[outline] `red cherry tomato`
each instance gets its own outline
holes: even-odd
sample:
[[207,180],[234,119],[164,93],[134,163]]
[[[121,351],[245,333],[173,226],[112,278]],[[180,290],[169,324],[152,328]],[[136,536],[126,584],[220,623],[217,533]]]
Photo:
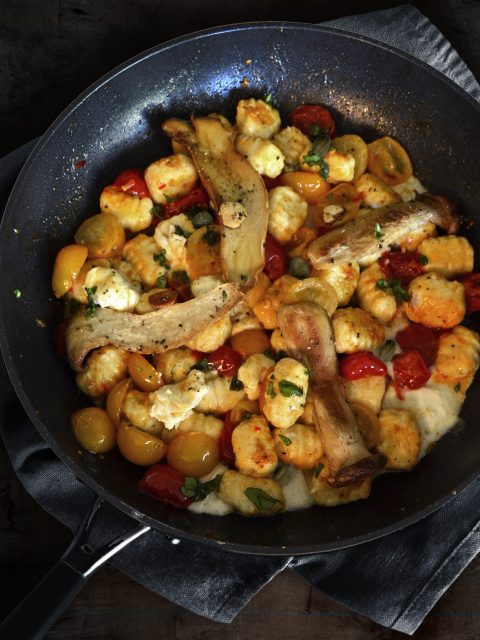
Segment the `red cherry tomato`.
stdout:
[[140,481],[138,485],[140,492],[179,508],[185,508],[192,503],[192,499],[184,495],[181,490],[185,480],[185,476],[166,464],[156,464],[148,469]]
[[397,279],[401,281],[403,285],[407,285],[415,278],[425,273],[423,266],[420,260],[420,254],[416,252],[389,251],[382,254],[379,259],[379,263],[383,272],[388,279]]
[[410,323],[407,327],[396,334],[396,341],[404,352],[415,350],[419,352],[426,364],[430,366],[434,364],[437,355],[440,335],[440,331],[431,329],[421,324],[415,323]]
[[297,127],[306,135],[310,137],[315,137],[313,129],[317,125],[331,137],[334,138],[336,135],[336,126],[329,110],[322,106],[316,105],[302,104],[290,113],[290,119],[293,126]]
[[413,390],[421,388],[429,380],[431,373],[420,353],[416,350],[412,350],[401,354],[396,355],[392,358],[394,378],[393,385],[399,398],[403,400],[402,389],[408,389]]
[[235,427],[232,423],[231,418],[231,413],[230,411],[225,414],[224,421],[224,426],[219,439],[219,457],[222,462],[231,468],[235,468],[235,457],[232,444],[232,434]]
[[136,169],[131,169],[122,172],[116,179],[113,184],[113,187],[139,197],[151,197],[141,171]]
[[286,259],[285,252],[281,244],[271,235],[267,232],[265,244],[265,260],[264,271],[269,278],[273,281],[286,273]]
[[387,373],[387,367],[383,361],[370,352],[364,351],[346,355],[342,358],[339,364],[340,368],[340,374],[345,378],[349,380],[355,380],[366,377],[373,376],[385,376]]
[[468,312],[472,312],[480,310],[480,273],[471,273],[461,280],[462,284],[463,284],[465,293],[467,310]]
[[218,372],[220,376],[231,376],[235,374],[243,361],[241,355],[230,346],[225,344],[207,355],[207,360]]
[[203,187],[199,187],[194,189],[188,194],[177,199],[172,202],[168,202],[164,205],[164,209],[163,211],[166,218],[169,218],[188,211],[196,205],[205,205],[207,208],[209,204],[209,195]]
[[262,174],[262,178],[264,182],[266,189],[269,190],[282,185],[281,184],[280,178],[271,178],[267,176],[263,175]]

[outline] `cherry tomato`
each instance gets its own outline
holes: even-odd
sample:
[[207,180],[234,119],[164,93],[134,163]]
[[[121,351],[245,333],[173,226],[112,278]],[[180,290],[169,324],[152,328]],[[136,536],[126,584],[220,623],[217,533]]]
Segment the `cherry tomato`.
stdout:
[[315,137],[315,132],[314,128],[316,124],[331,137],[334,138],[336,135],[336,126],[329,110],[322,106],[316,105],[302,104],[290,113],[290,119],[293,126],[297,127],[306,135],[310,137]]
[[415,350],[419,352],[426,364],[430,366],[434,364],[437,354],[440,335],[440,331],[431,329],[419,323],[411,323],[404,329],[398,332],[395,339],[404,352]]
[[357,380],[365,377],[374,376],[385,376],[387,373],[387,368],[384,362],[370,352],[363,351],[345,355],[340,362],[340,372],[343,377],[349,380]]
[[181,490],[185,480],[185,476],[166,464],[157,464],[148,469],[140,481],[138,487],[141,492],[178,508],[185,508],[192,503],[192,499],[184,495]]
[[207,208],[209,204],[209,195],[203,187],[199,187],[194,189],[188,194],[177,199],[172,202],[167,202],[164,206],[163,212],[166,218],[169,218],[188,211],[196,205],[205,205]]
[[150,196],[146,183],[143,177],[143,173],[137,169],[131,169],[122,172],[115,180],[112,186],[129,194],[137,196],[141,198]]
[[168,445],[167,456],[168,465],[187,476],[191,476],[199,478],[210,472],[218,464],[219,458],[219,446],[217,440],[205,433],[192,431],[193,432],[182,432],[177,434]]
[[267,233],[265,244],[265,260],[264,271],[269,278],[273,281],[286,273],[286,259],[285,252],[282,246],[271,234]]
[[84,448],[93,453],[104,453],[109,451],[115,447],[117,438],[116,430],[109,416],[105,410],[97,407],[88,407],[75,411],[71,416],[71,422],[75,437]]
[[379,259],[379,263],[383,272],[388,279],[399,279],[403,285],[407,285],[415,278],[425,273],[421,260],[420,254],[416,251],[412,252],[390,251],[383,253]]
[[234,425],[231,419],[231,413],[230,411],[225,414],[224,421],[224,426],[219,439],[219,457],[222,462],[231,468],[235,468],[235,457],[231,439],[233,431],[236,425]]
[[394,376],[393,385],[399,398],[403,400],[402,390],[407,389],[414,390],[423,387],[430,378],[431,373],[419,351],[415,350],[411,350],[404,353],[395,355],[392,359]]
[[472,312],[480,310],[480,273],[471,273],[461,280],[464,287],[465,294],[466,300],[467,311]]
[[220,376],[229,376],[234,375],[242,363],[243,361],[241,355],[230,346],[225,344],[207,355],[207,360],[218,372]]

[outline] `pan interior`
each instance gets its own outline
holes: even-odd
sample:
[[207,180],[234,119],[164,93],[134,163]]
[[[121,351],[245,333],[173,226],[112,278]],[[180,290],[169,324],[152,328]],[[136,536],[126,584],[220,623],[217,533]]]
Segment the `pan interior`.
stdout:
[[[98,212],[100,191],[123,169],[144,166],[169,152],[169,145],[159,128],[166,116],[188,117],[193,112],[201,114],[220,111],[234,120],[235,104],[241,98],[271,95],[287,123],[287,113],[301,102],[326,104],[332,111],[340,133],[358,133],[368,141],[384,133],[398,138],[410,152],[416,175],[433,191],[451,196],[475,223],[467,235],[478,249],[480,197],[477,169],[480,164],[480,119],[478,106],[462,92],[425,66],[383,47],[327,29],[308,25],[267,23],[221,28],[167,43],[123,65],[83,94],[50,128],[22,171],[8,204],[1,227],[0,268],[5,277],[0,282],[2,297],[2,350],[15,387],[33,422],[55,451],[86,482],[126,512],[167,532],[237,551],[279,554],[318,552],[348,546],[394,530],[423,516],[480,473],[480,431],[476,425],[480,380],[473,383],[462,411],[463,426],[450,432],[411,473],[386,476],[376,480],[369,500],[333,509],[315,508],[299,512],[288,512],[269,519],[249,519],[234,515],[223,517],[202,516],[170,508],[138,493],[135,485],[141,472],[114,451],[100,459],[81,452],[70,431],[68,414],[89,402],[76,388],[71,370],[53,351],[53,332],[60,306],[51,296],[50,279],[55,253],[70,242],[81,220]],[[21,299],[12,295],[15,288],[22,292]]]

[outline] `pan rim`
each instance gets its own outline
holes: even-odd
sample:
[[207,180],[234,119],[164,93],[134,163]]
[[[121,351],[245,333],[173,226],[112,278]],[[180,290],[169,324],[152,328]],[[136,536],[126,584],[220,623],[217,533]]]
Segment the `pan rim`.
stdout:
[[[432,513],[452,499],[452,493],[443,496],[430,505],[385,527],[341,541],[318,545],[280,547],[251,545],[217,541],[170,526],[138,511],[102,486],[90,475],[85,472],[59,445],[36,412],[19,378],[14,356],[8,343],[3,323],[0,323],[0,346],[8,373],[17,394],[28,416],[41,436],[57,456],[88,486],[126,514],[168,535],[191,541],[212,548],[250,555],[279,556],[301,555],[326,552],[347,548],[382,537],[411,525]],[[21,182],[23,176],[37,160],[46,144],[62,124],[85,100],[118,75],[147,59],[164,51],[193,41],[231,32],[274,29],[301,30],[325,33],[350,40],[356,40],[390,52],[405,59],[449,86],[480,113],[480,104],[467,92],[446,76],[426,63],[394,47],[378,42],[371,38],[337,28],[302,22],[278,21],[246,22],[209,28],[181,36],[155,46],[129,59],[101,77],[87,88],[61,112],[38,142],[20,171],[7,203],[0,227],[0,233],[5,230],[9,213],[14,207],[17,184]],[[471,484],[480,474],[480,469],[465,480],[457,489],[458,494]]]

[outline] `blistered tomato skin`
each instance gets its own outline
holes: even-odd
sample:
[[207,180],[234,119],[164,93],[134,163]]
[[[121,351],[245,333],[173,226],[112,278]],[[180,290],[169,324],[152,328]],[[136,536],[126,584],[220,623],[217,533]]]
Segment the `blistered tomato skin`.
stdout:
[[220,376],[231,376],[235,374],[243,361],[241,355],[230,346],[225,344],[208,354],[207,359],[210,364],[216,369]]
[[411,390],[415,390],[424,386],[431,377],[431,373],[420,353],[416,349],[397,355],[392,358],[394,378],[393,383],[395,389],[398,397],[402,399],[402,390],[406,389]]
[[320,105],[302,104],[290,113],[290,118],[292,125],[296,127],[306,135],[310,137],[315,137],[315,132],[314,127],[318,126],[332,138],[336,137],[336,126],[329,110]]
[[264,271],[271,281],[275,280],[286,273],[286,259],[285,252],[282,246],[271,234],[267,233],[265,243],[265,260]]
[[143,198],[144,197],[150,197],[150,195],[145,181],[142,172],[136,169],[131,169],[123,172],[117,177],[112,186],[127,193]]
[[370,376],[385,376],[387,373],[387,368],[383,361],[370,352],[365,351],[345,355],[340,362],[340,372],[343,377],[349,380],[356,380]]
[[480,273],[472,273],[467,276],[461,280],[464,287],[466,301],[467,311],[470,312],[474,312],[480,310]]
[[410,323],[407,327],[396,334],[396,341],[404,352],[415,350],[419,352],[426,364],[429,366],[433,365],[436,359],[441,331],[431,329],[419,323]]
[[182,493],[181,488],[185,481],[185,476],[166,464],[156,464],[146,471],[138,485],[140,492],[144,493],[156,499],[167,503],[178,508],[186,508],[192,503],[192,499],[187,497]]
[[224,426],[219,439],[219,457],[222,462],[231,468],[235,468],[235,456],[233,451],[232,438],[232,433],[235,427],[231,419],[231,413],[230,411],[225,414],[224,421]]
[[425,273],[421,260],[420,254],[416,252],[389,251],[382,254],[379,259],[380,267],[387,278],[400,280],[404,286],[409,284],[415,278]]
[[170,218],[181,213],[187,212],[196,205],[203,205],[208,206],[209,202],[209,197],[206,191],[203,187],[198,187],[185,196],[179,198],[172,202],[168,202],[164,205],[164,209],[163,211],[166,218]]

